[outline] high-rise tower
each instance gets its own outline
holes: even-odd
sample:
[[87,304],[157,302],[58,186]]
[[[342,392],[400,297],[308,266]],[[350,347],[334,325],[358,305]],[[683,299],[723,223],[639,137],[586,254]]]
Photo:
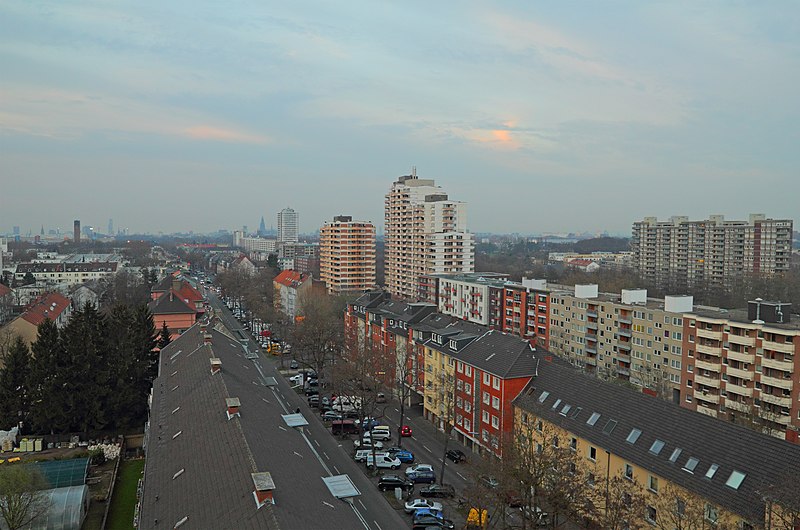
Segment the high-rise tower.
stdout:
[[351,216],[336,216],[332,222],[327,222],[320,230],[320,279],[325,282],[328,293],[337,294],[345,292],[362,291],[373,288],[376,282],[375,227],[371,222],[353,221]]
[[73,240],[74,244],[78,244],[80,243],[81,235],[81,225],[80,220],[74,220],[73,236]]
[[277,238],[279,242],[298,242],[299,220],[299,214],[294,210],[290,208],[286,208],[277,213],[278,229],[278,234]]
[[385,285],[393,295],[404,298],[418,298],[419,277],[425,274],[469,272],[474,271],[474,238],[467,228],[467,205],[463,202],[450,200],[446,192],[431,179],[418,179],[415,167],[411,175],[402,176],[394,183],[385,198]]

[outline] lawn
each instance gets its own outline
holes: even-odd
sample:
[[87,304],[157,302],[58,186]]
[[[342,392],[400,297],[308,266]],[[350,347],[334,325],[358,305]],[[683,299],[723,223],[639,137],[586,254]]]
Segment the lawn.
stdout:
[[142,477],[142,473],[144,466],[144,459],[128,460],[121,462],[120,468],[112,498],[107,524],[108,530],[129,530],[133,529],[133,520],[136,502],[136,497],[138,481]]

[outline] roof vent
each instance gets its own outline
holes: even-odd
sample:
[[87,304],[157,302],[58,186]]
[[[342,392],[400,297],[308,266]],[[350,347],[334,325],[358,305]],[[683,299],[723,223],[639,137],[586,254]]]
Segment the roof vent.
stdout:
[[212,335],[209,333],[204,333],[203,338],[203,343],[204,345],[208,345],[212,344]]
[[222,364],[221,359],[217,358],[211,358],[210,361],[211,369],[211,373],[214,374],[218,373],[221,369]]
[[268,502],[274,504],[273,493],[275,488],[275,484],[269,472],[250,473],[254,484],[254,496],[256,504],[259,509]]
[[234,416],[241,416],[239,411],[240,407],[240,402],[239,398],[235,397],[229,397],[231,398],[226,398],[227,416],[229,420]]

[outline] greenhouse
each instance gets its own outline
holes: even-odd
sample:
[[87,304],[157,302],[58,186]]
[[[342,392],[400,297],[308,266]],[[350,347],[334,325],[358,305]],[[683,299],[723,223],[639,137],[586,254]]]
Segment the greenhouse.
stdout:
[[[89,490],[87,485],[57,488],[43,491],[41,493],[49,507],[42,516],[38,517],[33,523],[25,527],[25,530],[79,530],[86,515],[89,503]],[[0,517],[0,528],[7,528]]]

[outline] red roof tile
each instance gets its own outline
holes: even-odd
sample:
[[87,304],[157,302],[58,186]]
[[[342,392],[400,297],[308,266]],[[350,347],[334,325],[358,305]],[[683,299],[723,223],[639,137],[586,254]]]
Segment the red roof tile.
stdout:
[[41,324],[45,319],[56,320],[60,314],[70,306],[70,300],[58,293],[50,293],[36,299],[21,316],[25,320],[30,323],[37,326]]
[[0,297],[2,297],[8,295],[12,292],[10,288],[3,284],[0,284]]
[[275,277],[274,281],[289,288],[295,282],[301,282],[305,279],[303,277],[304,275],[296,271],[292,270],[284,270],[279,274]]

